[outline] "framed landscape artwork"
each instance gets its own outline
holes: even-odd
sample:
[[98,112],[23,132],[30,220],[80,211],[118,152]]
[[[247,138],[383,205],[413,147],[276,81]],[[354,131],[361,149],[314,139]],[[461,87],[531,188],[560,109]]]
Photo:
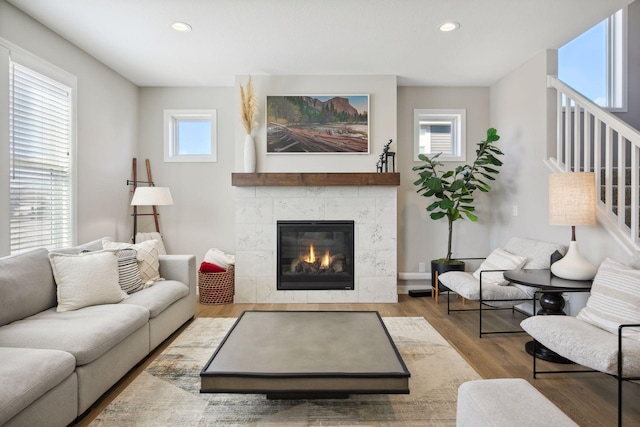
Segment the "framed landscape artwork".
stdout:
[[267,153],[305,153],[328,154],[340,153],[349,154],[369,154],[369,95],[305,95],[287,96],[279,95],[277,96],[267,96]]

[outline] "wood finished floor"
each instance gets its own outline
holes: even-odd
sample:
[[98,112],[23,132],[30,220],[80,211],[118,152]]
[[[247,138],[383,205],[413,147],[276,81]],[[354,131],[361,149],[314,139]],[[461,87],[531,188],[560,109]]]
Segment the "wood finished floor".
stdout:
[[[198,305],[196,317],[236,317],[245,310],[376,310],[384,317],[423,317],[434,326],[483,378],[499,378],[518,377],[527,379],[548,398],[581,426],[616,426],[617,411],[616,406],[617,382],[611,377],[598,373],[561,374],[543,375],[534,380],[531,373],[531,357],[524,350],[524,345],[529,339],[525,333],[513,334],[491,335],[478,339],[478,312],[447,314],[446,303],[442,299],[438,305],[430,298],[412,298],[407,295],[400,295],[398,304],[248,304]],[[145,369],[158,354],[182,331],[183,327],[126,376],[107,393],[73,425],[86,426],[141,372]],[[623,383],[624,405],[623,426],[640,425],[640,384]],[[489,314],[484,322],[487,330],[510,330],[524,317],[507,311],[497,311]],[[540,369],[565,369],[567,365],[557,365],[540,361]],[[457,300],[454,304],[457,308],[476,307],[472,304],[462,305]],[[502,402],[507,407],[510,402]]]

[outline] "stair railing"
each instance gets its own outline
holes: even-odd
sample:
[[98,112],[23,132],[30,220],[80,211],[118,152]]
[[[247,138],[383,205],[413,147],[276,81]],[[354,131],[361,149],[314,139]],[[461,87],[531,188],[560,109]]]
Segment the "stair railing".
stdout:
[[555,172],[594,171],[596,178],[596,187],[599,192],[597,199],[597,219],[622,245],[629,252],[640,250],[639,223],[639,185],[640,135],[639,131],[597,105],[558,79],[554,76],[548,76],[548,87],[556,89],[557,93],[556,108],[557,131],[556,158],[550,157],[546,164]]

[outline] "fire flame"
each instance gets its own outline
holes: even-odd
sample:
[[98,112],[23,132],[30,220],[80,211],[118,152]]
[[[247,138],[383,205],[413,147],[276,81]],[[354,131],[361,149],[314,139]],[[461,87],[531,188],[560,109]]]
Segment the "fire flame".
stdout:
[[[308,263],[315,263],[317,259],[315,253],[315,251],[313,245],[310,245],[309,251],[309,255],[304,257],[303,258],[304,261]],[[320,262],[320,267],[325,268],[329,268],[330,264],[330,258],[331,260],[330,252],[327,250],[325,254],[322,258]]]
[[327,250],[321,262],[321,267],[328,268],[329,268],[330,264],[330,254]]
[[314,263],[316,258],[315,259],[315,254],[313,245],[310,245],[309,254],[309,255],[304,257],[303,260],[306,262],[310,263]]

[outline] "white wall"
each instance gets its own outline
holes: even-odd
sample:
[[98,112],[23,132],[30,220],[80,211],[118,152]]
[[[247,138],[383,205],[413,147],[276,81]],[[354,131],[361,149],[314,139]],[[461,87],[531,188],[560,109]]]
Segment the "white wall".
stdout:
[[[551,227],[548,223],[548,179],[549,171],[543,162],[547,155],[547,126],[546,111],[547,99],[546,78],[548,61],[554,52],[543,52],[502,79],[491,87],[491,119],[501,131],[503,141],[504,163],[501,180],[503,184],[499,190],[494,193],[494,214],[492,232],[492,240],[497,243],[503,242],[511,236],[526,237],[559,242],[569,241],[569,231]],[[513,206],[517,206],[518,216],[513,217]]]
[[[131,159],[135,155],[138,119],[137,114],[138,92],[137,87],[78,48],[5,2],[0,2],[0,37],[76,76],[78,84],[77,104],[78,110],[77,118],[78,192],[77,241],[83,242],[107,235],[120,240],[127,238],[130,232],[130,224],[128,208],[129,197],[125,180],[130,177]],[[8,202],[0,200],[0,211],[8,213]],[[1,150],[8,150],[7,138],[2,138]],[[0,222],[3,227],[8,223],[5,217]],[[4,189],[0,193],[3,200],[7,193]],[[0,169],[6,172],[6,163]]]
[[[231,174],[233,170],[236,142],[234,133],[235,111],[235,92],[233,87],[209,88],[140,88],[140,96],[138,152],[138,178],[146,180],[145,159],[149,159],[154,182],[158,186],[169,186],[175,205],[158,207],[160,227],[167,249],[171,253],[195,254],[200,262],[209,248],[217,248],[229,252],[234,251],[234,201]],[[214,163],[164,163],[163,158],[163,109],[217,109],[217,128],[218,160]],[[156,231],[151,217],[139,217],[140,231]],[[148,208],[139,208],[149,212]]]
[[[446,256],[447,242],[447,223],[445,219],[435,221],[429,218],[426,208],[432,201],[416,194],[417,187],[413,184],[417,178],[417,172],[412,171],[412,167],[423,163],[413,161],[413,110],[422,108],[457,109],[466,109],[467,163],[472,162],[475,157],[476,144],[485,138],[487,129],[492,126],[489,119],[489,89],[480,87],[457,88],[443,87],[398,87],[398,133],[399,141],[397,165],[401,175],[401,185],[398,192],[399,218],[398,243],[399,272],[417,272],[419,262],[425,262],[429,271],[430,260]],[[464,219],[454,222],[453,255],[461,257],[473,257],[486,256],[490,248],[488,238],[491,213],[488,196],[479,192],[476,196],[479,220],[476,224]],[[445,167],[448,170],[462,164],[458,162],[447,162]],[[495,188],[499,188],[502,178],[499,174]],[[507,143],[503,138],[499,145]]]

